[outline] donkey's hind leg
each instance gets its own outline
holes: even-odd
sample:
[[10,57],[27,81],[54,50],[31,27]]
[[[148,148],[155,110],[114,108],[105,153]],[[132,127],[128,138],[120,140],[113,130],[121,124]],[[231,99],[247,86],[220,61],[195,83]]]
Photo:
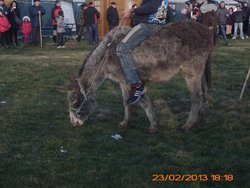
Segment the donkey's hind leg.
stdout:
[[191,110],[189,114],[189,116],[184,126],[182,126],[182,130],[187,131],[193,127],[198,125],[202,119],[203,108],[204,102],[204,95],[202,87],[202,76],[200,75],[186,75],[185,78],[187,85],[191,95]]
[[151,99],[147,96],[149,95],[144,94],[144,95],[141,99],[139,103],[140,105],[144,110],[145,111],[148,118],[150,122],[149,132],[152,133],[158,132],[159,129],[157,119],[155,112],[153,108],[153,105]]
[[127,102],[126,102],[129,95],[129,92],[127,88],[126,89],[126,85],[120,84],[121,89],[123,98],[124,110],[124,119],[123,121],[119,123],[119,128],[127,128],[128,124],[130,120],[131,115],[131,111],[129,105],[127,105]]

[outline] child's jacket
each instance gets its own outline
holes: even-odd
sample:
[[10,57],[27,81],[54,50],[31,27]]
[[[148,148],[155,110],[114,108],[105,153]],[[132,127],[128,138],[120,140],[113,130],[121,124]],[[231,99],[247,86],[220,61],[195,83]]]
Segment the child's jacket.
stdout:
[[22,33],[25,35],[28,35],[31,31],[31,23],[26,21],[24,21],[21,26]]

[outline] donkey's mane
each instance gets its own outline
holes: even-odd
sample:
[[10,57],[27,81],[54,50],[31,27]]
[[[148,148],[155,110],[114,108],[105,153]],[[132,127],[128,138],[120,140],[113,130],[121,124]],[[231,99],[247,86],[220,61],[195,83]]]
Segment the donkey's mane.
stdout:
[[[108,48],[114,48],[117,44],[118,42],[122,40],[122,38],[132,29],[129,27],[121,27],[119,28],[117,27],[111,31],[106,35],[101,43],[93,49],[92,50],[92,51],[85,56],[83,63],[79,71],[78,77],[79,76],[81,76],[83,72],[85,65],[87,65],[88,62],[87,61],[92,58],[98,58],[100,62]],[[110,47],[107,46],[107,45],[112,42],[112,46]],[[92,63],[90,60],[89,63]],[[105,50],[103,50],[104,48]]]

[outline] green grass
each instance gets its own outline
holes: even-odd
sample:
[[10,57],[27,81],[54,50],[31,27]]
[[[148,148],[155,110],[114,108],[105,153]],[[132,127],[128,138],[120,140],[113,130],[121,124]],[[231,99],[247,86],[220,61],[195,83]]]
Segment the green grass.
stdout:
[[[249,172],[250,164],[250,127],[250,89],[248,83],[242,102],[238,100],[250,63],[250,40],[239,41],[232,41],[232,47],[225,47],[221,40],[213,52],[213,88],[209,91],[210,101],[206,108],[206,114],[202,127],[186,133],[179,131],[180,126],[186,121],[190,107],[190,97],[181,74],[166,84],[148,84],[148,93],[153,99],[160,122],[160,133],[151,136],[147,131],[149,123],[144,112],[138,106],[134,106],[131,128],[119,132],[125,139],[115,142],[110,136],[118,132],[117,128],[118,124],[123,118],[123,108],[120,90],[118,84],[107,80],[98,91],[97,99],[98,105],[97,111],[93,114],[83,127],[73,128],[69,121],[66,94],[52,90],[52,86],[67,83],[67,77],[73,74],[77,75],[82,61],[90,49],[84,43],[70,45],[65,49],[56,49],[49,45],[42,48],[24,47],[23,46],[7,49],[0,49],[0,101],[6,101],[5,105],[0,102],[0,187],[26,188],[31,187],[46,187],[121,188],[147,188],[151,187],[178,188],[250,188],[250,176]],[[205,174],[209,175],[209,181],[185,182],[152,182],[152,174]],[[211,181],[210,174],[234,174],[234,180],[230,182],[223,181],[219,182]],[[69,152],[65,153],[59,152],[62,145]]]

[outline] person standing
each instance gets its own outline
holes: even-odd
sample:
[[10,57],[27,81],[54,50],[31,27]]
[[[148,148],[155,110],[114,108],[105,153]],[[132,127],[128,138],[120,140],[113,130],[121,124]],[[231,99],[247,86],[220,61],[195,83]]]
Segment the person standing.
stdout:
[[24,44],[27,45],[28,45],[30,41],[30,37],[31,27],[30,18],[28,16],[24,16],[23,19],[23,21],[21,25],[21,29],[24,36]]
[[233,19],[233,9],[231,6],[228,11],[227,19],[226,24],[226,35],[230,40],[232,37],[232,30],[234,22]]
[[250,8],[248,7],[248,3],[246,2],[243,3],[242,11],[244,12],[245,18],[243,21],[243,33],[246,38],[248,38],[249,33],[248,29],[249,31],[249,22],[250,12]]
[[87,8],[87,4],[85,3],[84,3],[80,6],[80,10],[77,20],[77,29],[78,37],[76,39],[79,43],[81,40],[82,35],[85,35],[87,31],[86,30],[86,19],[85,12]]
[[[9,30],[9,41],[10,45],[14,45],[16,46],[18,45],[17,34],[19,28],[21,24],[20,14],[20,10],[19,10],[17,1],[12,1],[10,5],[8,17],[9,23],[10,21],[11,26]],[[19,19],[19,23],[17,23],[17,19]],[[13,40],[14,38],[14,42]]]
[[40,35],[43,33],[40,33],[40,25],[39,20],[41,17],[41,23],[42,21],[42,15],[45,15],[46,13],[45,9],[40,5],[40,0],[34,0],[34,5],[32,5],[29,9],[29,13],[31,18],[32,32],[32,41],[33,45],[37,46],[41,41],[40,40]]
[[55,5],[52,9],[51,14],[52,23],[53,29],[53,43],[56,44],[57,42],[57,25],[56,18],[58,15],[59,11],[63,10],[62,9],[60,4],[60,0],[56,0]]
[[244,12],[241,10],[241,6],[239,5],[237,5],[237,10],[233,13],[234,27],[234,35],[232,39],[236,39],[237,38],[238,28],[240,31],[240,35],[241,39],[244,39],[243,26],[243,21],[245,18]]
[[93,2],[91,2],[88,4],[88,8],[87,8],[85,13],[86,15],[86,22],[88,30],[89,36],[89,44],[92,45],[98,45],[99,43],[98,23],[98,21],[99,17],[100,19],[100,14],[96,8]]
[[218,29],[218,33],[221,33],[226,44],[227,45],[229,45],[228,39],[226,35],[226,23],[227,19],[228,11],[225,6],[225,2],[223,1],[221,1],[217,10],[216,9],[216,14],[218,18],[218,24],[219,28]]
[[177,19],[180,20],[185,20],[189,19],[188,16],[188,10],[186,8],[182,8],[180,14]]
[[109,8],[107,9],[106,13],[106,17],[108,22],[109,30],[110,32],[114,27],[118,26],[119,22],[119,17],[118,12],[116,8],[116,4],[115,2],[111,2],[111,4]]
[[9,12],[8,9],[7,5],[4,2],[4,0],[0,0],[0,10],[1,22],[4,22],[0,25],[4,28],[1,28],[1,45],[5,47],[3,48],[8,48],[9,46],[9,30],[10,24],[7,18]]
[[58,12],[58,16],[56,17],[57,25],[57,48],[65,48],[64,37],[65,30],[64,19],[64,15],[62,10]]
[[186,1],[183,8],[185,8],[187,11],[187,16],[189,20],[191,17],[191,10],[192,12],[190,5],[191,4],[187,1]]

